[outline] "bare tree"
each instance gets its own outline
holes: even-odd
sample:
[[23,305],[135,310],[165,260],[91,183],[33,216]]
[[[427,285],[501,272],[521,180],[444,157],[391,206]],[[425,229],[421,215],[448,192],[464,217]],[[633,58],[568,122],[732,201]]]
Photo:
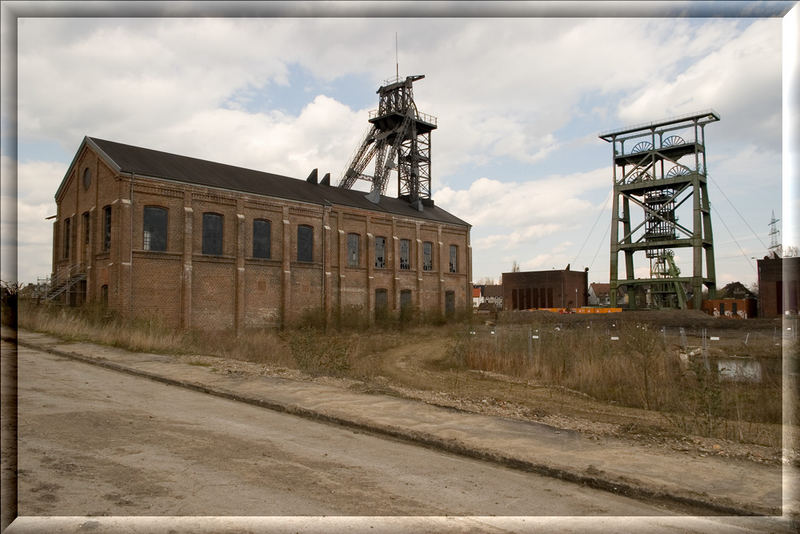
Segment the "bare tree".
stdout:
[[759,294],[759,286],[757,282],[753,282],[747,286],[748,290],[752,292],[757,298]]

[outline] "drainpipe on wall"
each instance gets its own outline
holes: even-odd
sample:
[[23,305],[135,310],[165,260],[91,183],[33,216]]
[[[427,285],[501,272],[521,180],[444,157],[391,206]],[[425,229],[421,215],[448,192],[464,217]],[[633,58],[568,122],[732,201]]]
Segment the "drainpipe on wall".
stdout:
[[322,238],[321,242],[322,246],[322,251],[321,255],[322,259],[321,278],[321,308],[325,323],[326,330],[328,325],[328,312],[326,299],[327,295],[326,290],[326,237],[327,232],[326,228],[330,228],[330,218],[328,212],[328,220],[326,225],[326,210],[329,210],[332,205],[329,201],[324,200],[322,206],[323,210],[322,215]]
[[327,317],[325,314],[325,272],[326,246],[325,233],[326,235],[325,226],[326,228],[325,219],[325,211],[327,202],[323,202],[322,206],[321,227],[321,231],[322,235],[321,240],[321,291],[321,310],[327,321]]
[[129,287],[129,312],[128,319],[132,319],[133,302],[134,298],[133,277],[133,267],[132,263],[133,255],[133,235],[134,231],[133,227],[135,218],[134,214],[133,193],[133,188],[135,175],[131,170],[130,175],[131,180],[130,183],[130,227],[129,250],[129,272],[130,276],[128,281]]

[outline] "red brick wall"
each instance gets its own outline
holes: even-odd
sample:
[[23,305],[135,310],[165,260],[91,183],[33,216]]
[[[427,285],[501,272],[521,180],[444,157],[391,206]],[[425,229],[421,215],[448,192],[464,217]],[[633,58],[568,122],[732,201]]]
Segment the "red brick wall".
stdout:
[[230,329],[234,327],[234,315],[235,293],[234,278],[236,267],[232,260],[215,257],[194,257],[192,265],[192,326],[196,328],[212,330]]
[[[503,310],[555,307],[578,307],[587,305],[587,273],[582,271],[552,270],[550,271],[516,272],[502,274],[503,298]],[[517,299],[513,298],[517,289]]]
[[181,259],[180,254],[152,252],[139,252],[134,254],[134,261],[135,267],[132,271],[132,299],[131,306],[132,316],[142,319],[154,319],[168,326],[181,327]]
[[245,327],[254,327],[266,325],[279,325],[281,309],[281,268],[279,260],[253,260],[246,263],[245,270]]
[[757,261],[758,267],[759,301],[759,315],[766,317],[775,317],[781,315],[786,311],[793,313],[798,313],[798,306],[800,302],[800,256],[791,258],[766,258]]
[[[332,208],[134,176],[116,174],[89,147],[81,152],[63,185],[57,202],[58,210],[54,228],[54,272],[80,262],[88,278],[87,300],[99,300],[101,286],[109,285],[109,307],[123,315],[142,318],[157,317],[168,325],[210,329],[255,327],[298,319],[305,311],[323,308],[330,315],[341,306],[354,305],[373,314],[375,289],[387,289],[389,308],[399,312],[401,289],[412,291],[412,302],[424,310],[444,311],[444,291],[455,291],[457,308],[471,305],[466,292],[471,285],[469,229],[417,219],[406,219],[383,213],[337,206]],[[143,209],[149,205],[167,208],[167,248],[166,252],[143,251]],[[202,255],[202,222],[205,211],[223,215],[223,255],[210,257]],[[252,259],[252,223],[257,218],[271,221],[270,259]],[[314,231],[313,262],[297,262],[297,226],[310,225]],[[360,265],[355,269],[346,267],[346,233],[360,234]],[[112,206],[112,237],[110,250],[103,252],[103,206]],[[399,238],[410,239],[411,270],[399,270]],[[70,257],[63,258],[63,220],[74,216]],[[376,236],[386,237],[386,268],[374,267]],[[434,270],[422,272],[422,241],[433,243]],[[458,245],[458,273],[448,273],[449,245]],[[84,231],[82,213],[90,212],[91,236],[89,245],[83,245]],[[83,168],[92,169],[92,181],[88,190],[82,187]]]

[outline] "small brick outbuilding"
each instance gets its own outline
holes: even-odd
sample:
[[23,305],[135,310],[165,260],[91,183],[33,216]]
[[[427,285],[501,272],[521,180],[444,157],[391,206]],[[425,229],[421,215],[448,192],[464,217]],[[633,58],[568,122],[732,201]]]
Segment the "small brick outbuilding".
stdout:
[[800,313],[800,257],[765,257],[757,261],[758,270],[759,302],[759,315],[763,317],[773,317],[780,316],[785,313],[796,314]]
[[588,297],[588,269],[581,271],[571,271],[568,267],[564,270],[537,271],[502,273],[503,310],[520,310],[540,308],[572,308],[586,306]]

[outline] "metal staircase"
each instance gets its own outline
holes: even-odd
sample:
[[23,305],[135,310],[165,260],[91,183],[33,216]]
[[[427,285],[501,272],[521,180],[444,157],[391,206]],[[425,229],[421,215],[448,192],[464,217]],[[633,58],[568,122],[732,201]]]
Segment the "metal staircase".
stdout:
[[[48,301],[54,301],[64,294],[70,295],[74,293],[76,288],[80,282],[86,280],[86,273],[82,271],[82,266],[79,264],[70,266],[67,270],[62,270],[55,275],[46,279],[45,284],[44,298]],[[64,302],[68,302],[68,297]]]

